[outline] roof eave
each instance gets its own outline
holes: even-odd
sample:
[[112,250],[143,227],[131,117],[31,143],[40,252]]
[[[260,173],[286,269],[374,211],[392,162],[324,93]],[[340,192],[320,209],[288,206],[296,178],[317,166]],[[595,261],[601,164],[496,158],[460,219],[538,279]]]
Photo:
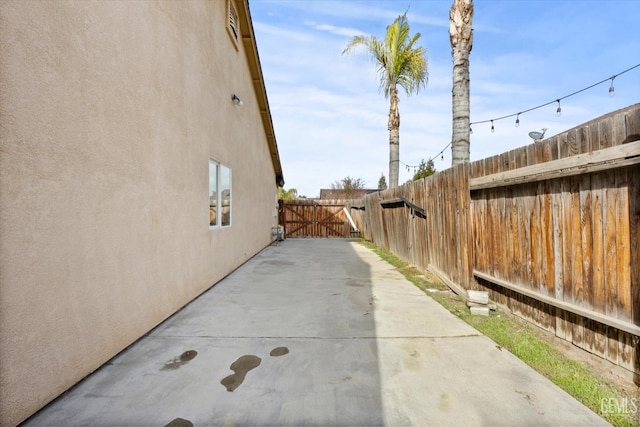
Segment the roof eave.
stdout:
[[244,49],[248,62],[255,92],[259,108],[273,166],[277,185],[283,188],[284,184],[283,172],[280,159],[270,110],[256,42],[249,7],[249,0],[236,0],[238,16],[240,22],[241,36]]

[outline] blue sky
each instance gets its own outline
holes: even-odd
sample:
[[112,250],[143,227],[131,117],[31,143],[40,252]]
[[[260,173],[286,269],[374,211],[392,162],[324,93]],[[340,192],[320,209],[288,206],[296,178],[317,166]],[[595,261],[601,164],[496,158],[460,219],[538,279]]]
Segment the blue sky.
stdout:
[[[452,59],[448,31],[450,0],[250,0],[250,9],[287,188],[296,188],[300,196],[317,197],[320,190],[347,176],[364,180],[369,188],[375,188],[382,173],[388,178],[388,141],[387,118],[389,102],[379,91],[379,80],[375,66],[366,54],[341,56],[341,52],[353,35],[374,35],[382,38],[387,25],[406,10],[412,33],[421,32],[420,45],[426,48],[429,67],[429,80],[425,90],[409,97],[400,89],[400,184],[412,178],[415,164],[436,156],[451,140]],[[640,63],[640,0],[475,0],[473,49],[470,56],[471,122],[479,122],[517,113],[566,96],[619,73]],[[557,117],[555,103],[521,115],[519,128],[515,126],[515,117],[494,121],[494,133],[489,123],[473,125],[471,138],[471,161],[481,159],[531,143],[528,132],[548,128],[546,136],[554,135],[609,112],[640,102],[640,71],[639,67],[614,78],[615,96],[609,97],[609,81],[561,101],[562,114]],[[448,147],[435,161],[437,171],[451,167],[451,153]]]

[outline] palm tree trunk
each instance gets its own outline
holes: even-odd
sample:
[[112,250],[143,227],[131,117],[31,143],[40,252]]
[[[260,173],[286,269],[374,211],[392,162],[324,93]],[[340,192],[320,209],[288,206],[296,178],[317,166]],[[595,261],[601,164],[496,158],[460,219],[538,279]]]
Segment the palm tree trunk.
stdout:
[[452,138],[452,165],[468,162],[470,158],[470,112],[469,91],[468,52],[456,49],[454,52],[452,105],[453,115]]
[[399,100],[397,94],[397,88],[391,89],[389,119],[388,123],[389,137],[389,188],[394,188],[398,186],[399,174],[399,136],[400,118],[398,104]]
[[472,0],[455,0],[450,10],[450,40],[452,48],[453,67],[452,111],[453,115],[452,134],[452,165],[470,161],[470,111],[469,60],[469,55],[471,51],[473,38],[472,28],[473,6]]
[[399,174],[399,128],[389,130],[389,175],[390,179],[389,188],[394,188],[398,186]]

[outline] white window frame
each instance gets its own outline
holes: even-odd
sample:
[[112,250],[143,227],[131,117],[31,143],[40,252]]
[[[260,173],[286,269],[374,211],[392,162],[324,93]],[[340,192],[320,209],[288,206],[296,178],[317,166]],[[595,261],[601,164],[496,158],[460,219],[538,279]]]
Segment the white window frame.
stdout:
[[[209,226],[210,230],[229,227],[232,225],[232,199],[233,195],[232,186],[232,169],[229,167],[211,158],[209,160],[209,186],[208,195],[209,193],[210,219]],[[223,182],[223,174],[228,170],[228,189]],[[212,169],[215,168],[215,190],[212,186]],[[223,211],[225,207],[228,207],[228,215],[225,222],[225,213]],[[228,196],[228,201],[223,198],[226,189]],[[215,191],[215,200],[212,200],[214,189]],[[211,217],[214,221],[212,224]]]

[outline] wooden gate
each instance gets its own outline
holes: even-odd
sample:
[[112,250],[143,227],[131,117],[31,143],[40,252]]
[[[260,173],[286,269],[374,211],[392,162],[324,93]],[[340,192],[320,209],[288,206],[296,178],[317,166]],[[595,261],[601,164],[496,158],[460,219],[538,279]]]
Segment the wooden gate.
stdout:
[[283,226],[285,237],[349,237],[351,232],[351,226],[344,208],[348,206],[345,201],[339,200],[318,200],[297,199],[293,200],[279,200],[279,223]]

